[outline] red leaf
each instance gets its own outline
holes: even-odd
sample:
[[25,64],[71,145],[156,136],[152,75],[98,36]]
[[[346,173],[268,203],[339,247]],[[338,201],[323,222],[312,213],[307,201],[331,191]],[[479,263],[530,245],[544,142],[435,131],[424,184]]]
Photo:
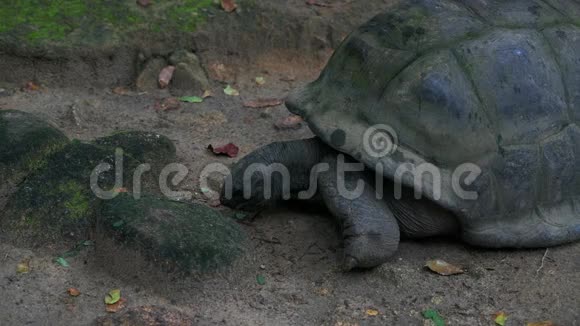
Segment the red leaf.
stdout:
[[266,107],[277,106],[283,104],[283,100],[274,98],[266,98],[264,99],[258,99],[244,102],[244,107],[257,108],[262,108]]
[[162,111],[175,110],[180,108],[180,100],[177,98],[173,97],[169,97],[164,99],[160,101],[156,101],[154,105],[154,109],[158,111]]
[[115,313],[119,311],[125,307],[127,299],[121,298],[116,303],[108,305],[110,304],[107,304],[106,307],[106,311],[110,313]]
[[159,74],[158,83],[159,81],[159,87],[163,89],[164,88],[166,88],[169,84],[173,76],[174,70],[175,72],[175,67],[173,66],[168,66],[164,68],[163,68]]
[[138,4],[143,7],[149,7],[147,6],[151,5],[151,1],[149,0],[137,0],[137,4]]
[[208,146],[208,149],[217,155],[226,155],[232,158],[237,156],[239,152],[239,148],[235,145],[233,143],[229,143],[226,145],[218,147],[214,147],[211,145]]
[[237,6],[235,2],[235,0],[221,0],[221,6],[224,11],[229,12],[233,12],[235,9],[236,11]]
[[28,81],[30,82],[27,82],[23,89],[26,91],[30,91],[30,92],[34,91],[38,91],[42,89],[41,88],[40,85],[39,85],[33,81]]
[[293,129],[301,129],[303,120],[300,116],[292,115],[282,119],[275,123],[275,127],[278,129],[282,130]]

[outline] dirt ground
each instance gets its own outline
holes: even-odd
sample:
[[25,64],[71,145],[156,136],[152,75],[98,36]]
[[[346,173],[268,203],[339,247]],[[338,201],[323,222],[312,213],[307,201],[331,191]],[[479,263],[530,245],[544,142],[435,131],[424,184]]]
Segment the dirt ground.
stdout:
[[[449,325],[494,325],[493,314],[503,311],[508,315],[507,325],[523,325],[527,322],[550,320],[556,325],[580,325],[580,244],[533,250],[484,250],[471,247],[451,239],[436,239],[421,241],[403,241],[396,255],[387,263],[373,270],[345,273],[338,268],[341,246],[335,224],[326,212],[306,207],[288,207],[261,213],[255,218],[242,224],[250,239],[246,255],[228,270],[187,277],[159,272],[154,266],[137,269],[126,263],[120,248],[118,260],[111,260],[111,248],[90,248],[69,260],[71,267],[65,268],[54,263],[55,249],[31,250],[0,242],[0,325],[89,325],[99,316],[106,315],[103,298],[110,289],[120,287],[129,307],[152,304],[174,307],[193,316],[200,325],[431,325],[420,314],[427,309],[436,309]],[[173,140],[178,150],[178,161],[190,168],[190,175],[180,188],[194,192],[194,201],[208,203],[199,186],[198,177],[202,168],[213,161],[231,165],[236,159],[217,157],[207,151],[206,146],[233,142],[241,148],[240,157],[272,141],[306,138],[312,135],[307,126],[297,130],[277,130],[273,124],[290,114],[284,106],[257,109],[243,107],[244,101],[260,98],[284,98],[291,89],[316,77],[330,51],[313,59],[279,53],[257,56],[230,76],[231,82],[241,93],[237,98],[223,94],[224,83],[212,81],[213,96],[198,104],[182,104],[179,110],[160,112],[153,109],[155,101],[169,95],[163,91],[155,94],[145,94],[134,91],[121,95],[113,93],[110,87],[53,87],[47,85],[40,91],[26,92],[13,85],[0,92],[0,109],[15,109],[33,113],[51,122],[71,138],[89,140],[120,130],[143,130],[161,133]],[[446,277],[434,274],[423,268],[428,259],[441,259],[464,267],[467,273]],[[16,264],[26,258],[30,259],[31,273],[16,274]],[[79,288],[83,295],[76,298],[69,297],[65,290],[71,287]],[[254,80],[255,76],[264,76],[266,84],[259,87]],[[257,284],[257,275],[265,276],[265,285]],[[233,60],[227,66],[235,66],[237,61]]]

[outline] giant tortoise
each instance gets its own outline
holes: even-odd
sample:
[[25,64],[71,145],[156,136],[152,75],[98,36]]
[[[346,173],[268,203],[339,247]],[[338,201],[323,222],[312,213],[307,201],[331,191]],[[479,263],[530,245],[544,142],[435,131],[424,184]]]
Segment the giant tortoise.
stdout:
[[386,261],[396,250],[401,237],[414,238],[454,234],[469,244],[486,247],[532,248],[553,246],[580,239],[580,2],[568,0],[405,0],[366,23],[349,35],[336,51],[317,80],[293,92],[285,102],[289,110],[305,119],[317,138],[272,143],[246,156],[234,166],[222,194],[223,204],[240,209],[257,209],[284,199],[321,199],[340,224],[344,243],[344,267],[348,269],[373,267]]

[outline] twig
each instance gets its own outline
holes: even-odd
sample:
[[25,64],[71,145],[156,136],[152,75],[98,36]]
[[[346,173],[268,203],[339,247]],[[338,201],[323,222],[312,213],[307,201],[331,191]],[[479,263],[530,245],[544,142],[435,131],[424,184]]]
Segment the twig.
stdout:
[[536,274],[536,275],[541,271],[544,266],[544,263],[549,250],[549,248],[547,248],[542,258],[540,267],[537,269]]

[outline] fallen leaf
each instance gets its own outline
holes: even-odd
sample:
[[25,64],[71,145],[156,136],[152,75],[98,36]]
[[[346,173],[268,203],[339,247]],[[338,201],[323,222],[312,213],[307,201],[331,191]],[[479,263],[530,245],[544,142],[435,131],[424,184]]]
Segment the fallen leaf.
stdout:
[[235,0],[221,0],[221,6],[224,11],[229,12],[233,12],[237,7]]
[[209,67],[208,72],[211,78],[219,81],[226,82],[233,80],[233,73],[230,68],[229,70],[223,63],[213,63],[209,65]]
[[508,316],[504,313],[506,312],[500,312],[495,314],[494,313],[493,319],[494,317],[494,321],[497,325],[504,326],[505,326]]
[[59,258],[56,258],[55,262],[64,267],[68,267],[70,266],[67,260],[62,257],[57,257]]
[[526,323],[526,326],[554,326],[555,324],[551,321],[543,321],[541,322],[534,322]]
[[436,310],[432,309],[424,310],[422,314],[424,318],[432,320],[435,325],[438,326],[444,326],[446,325],[444,320],[443,318]]
[[175,110],[180,108],[180,102],[178,98],[173,97],[169,97],[157,102],[154,105],[154,109],[158,111],[162,111]]
[[276,106],[283,104],[283,100],[282,99],[270,98],[265,98],[263,99],[258,99],[244,102],[244,107],[256,108],[260,108]]
[[237,156],[239,152],[239,149],[235,144],[231,143],[226,144],[226,145],[218,147],[214,147],[213,145],[209,145],[208,148],[212,152],[217,155],[226,155],[233,158]]
[[228,86],[224,89],[224,93],[227,95],[232,96],[238,96],[240,95],[238,90],[235,89],[229,85],[226,85]]
[[115,304],[117,302],[121,299],[121,293],[120,289],[113,289],[106,295],[104,300],[106,304],[111,305],[111,304]]
[[213,97],[213,93],[209,90],[205,90],[202,96],[203,99],[210,97]]
[[106,307],[106,311],[111,313],[115,313],[119,311],[125,307],[126,299],[122,298],[120,298],[116,303],[112,304],[107,304]]
[[130,91],[125,87],[119,86],[117,87],[116,87],[111,91],[115,94],[120,95],[128,95]]
[[375,309],[367,309],[366,312],[367,315],[370,316],[377,316],[379,315],[379,311]]
[[280,78],[281,81],[290,82],[295,81],[296,77],[292,75],[287,75],[289,76],[284,76]]
[[143,7],[149,7],[147,6],[151,5],[151,0],[137,0],[137,4],[138,4]]
[[256,77],[255,80],[256,84],[260,85],[261,86],[265,84],[266,82],[266,81],[264,77]]
[[166,88],[169,84],[173,76],[173,74],[175,70],[175,66],[167,66],[160,71],[158,80],[160,89],[161,88]]
[[17,273],[21,274],[28,273],[29,273],[30,269],[30,259],[25,259],[18,263],[17,266]]
[[460,274],[464,273],[464,270],[459,267],[450,264],[442,260],[437,259],[435,260],[431,260],[427,261],[426,266],[427,267],[432,271],[440,275],[446,276]]
[[81,293],[78,289],[74,288],[69,288],[67,291],[67,292],[70,296],[75,297],[79,296]]
[[259,273],[256,277],[256,280],[259,285],[264,285],[266,284],[266,280],[265,276],[264,276],[260,274]]
[[33,81],[28,81],[24,87],[24,90],[27,91],[37,91],[41,89],[41,86],[36,83]]
[[282,130],[293,129],[301,129],[303,120],[300,116],[292,115],[282,119],[275,123],[275,127],[278,129]]
[[332,7],[332,5],[331,4],[318,2],[317,0],[307,0],[306,3],[306,4],[315,6],[324,7]]
[[196,96],[186,96],[184,97],[180,97],[179,100],[183,102],[194,103],[201,103],[203,102],[203,98]]
[[326,288],[318,288],[316,292],[321,296],[326,296],[330,294],[330,291]]

